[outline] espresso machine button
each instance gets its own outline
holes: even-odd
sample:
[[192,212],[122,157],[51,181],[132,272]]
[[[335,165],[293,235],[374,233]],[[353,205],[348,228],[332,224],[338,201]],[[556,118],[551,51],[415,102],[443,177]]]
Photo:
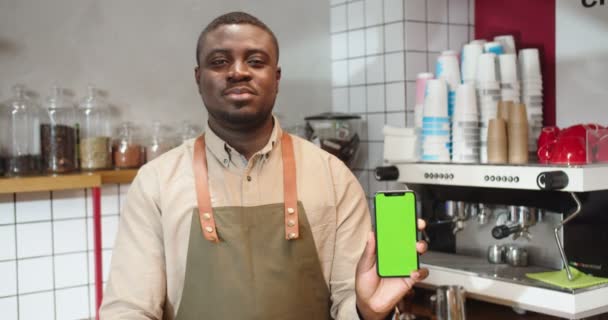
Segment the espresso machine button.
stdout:
[[517,183],[519,182],[519,177],[516,176],[514,179],[514,182]]
[[510,182],[510,183],[514,181],[512,180],[514,180],[512,176],[509,176],[508,178],[508,182]]
[[486,181],[486,182],[490,180],[488,179],[490,179],[488,175],[485,175],[484,177],[484,181]]
[[491,182],[494,182],[496,180],[495,176],[491,176],[490,179]]
[[543,172],[538,175],[536,181],[538,187],[542,190],[558,190],[567,187],[569,181],[568,176],[564,171],[550,171],[548,172]]

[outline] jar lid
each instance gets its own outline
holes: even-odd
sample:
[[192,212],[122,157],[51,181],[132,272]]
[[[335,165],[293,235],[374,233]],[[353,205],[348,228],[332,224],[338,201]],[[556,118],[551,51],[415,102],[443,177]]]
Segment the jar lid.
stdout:
[[75,105],[71,102],[69,97],[65,93],[64,88],[54,85],[50,90],[49,96],[46,98],[45,103],[46,108],[50,109],[69,108],[73,108]]
[[84,109],[103,108],[107,107],[107,103],[103,97],[100,93],[100,90],[94,86],[90,85],[87,88],[87,96],[83,97],[78,106],[80,108]]

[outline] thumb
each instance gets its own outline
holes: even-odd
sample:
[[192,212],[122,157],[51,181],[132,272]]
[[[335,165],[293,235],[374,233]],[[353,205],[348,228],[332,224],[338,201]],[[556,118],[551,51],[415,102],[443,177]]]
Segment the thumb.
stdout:
[[376,246],[374,232],[370,231],[367,239],[366,246],[360,259],[357,266],[357,274],[365,273],[370,270],[375,266],[376,260]]

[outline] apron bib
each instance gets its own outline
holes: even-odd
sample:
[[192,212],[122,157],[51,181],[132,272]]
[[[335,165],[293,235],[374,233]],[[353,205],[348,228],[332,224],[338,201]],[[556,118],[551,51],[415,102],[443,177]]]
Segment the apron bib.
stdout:
[[184,287],[176,319],[180,320],[219,319],[284,319],[289,320],[330,319],[330,294],[323,276],[311,229],[302,204],[297,201],[297,191],[295,187],[295,166],[293,158],[293,147],[290,135],[285,132],[281,139],[283,154],[285,204],[281,203],[250,207],[231,207],[211,208],[207,174],[204,136],[199,137],[195,143],[194,162],[198,207],[192,214]]

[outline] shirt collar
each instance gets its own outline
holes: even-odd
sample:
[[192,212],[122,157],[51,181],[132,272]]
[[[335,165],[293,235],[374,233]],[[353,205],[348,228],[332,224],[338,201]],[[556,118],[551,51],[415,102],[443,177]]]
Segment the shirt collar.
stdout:
[[[228,167],[232,163],[234,164],[242,162],[240,161],[245,158],[226,142],[219,137],[212,129],[207,126],[205,133],[205,140],[207,147],[211,153],[224,167]],[[254,154],[253,159],[258,155],[267,156],[278,146],[278,140],[282,134],[282,129],[277,118],[273,114],[273,120],[274,126],[269,140],[265,146]]]

